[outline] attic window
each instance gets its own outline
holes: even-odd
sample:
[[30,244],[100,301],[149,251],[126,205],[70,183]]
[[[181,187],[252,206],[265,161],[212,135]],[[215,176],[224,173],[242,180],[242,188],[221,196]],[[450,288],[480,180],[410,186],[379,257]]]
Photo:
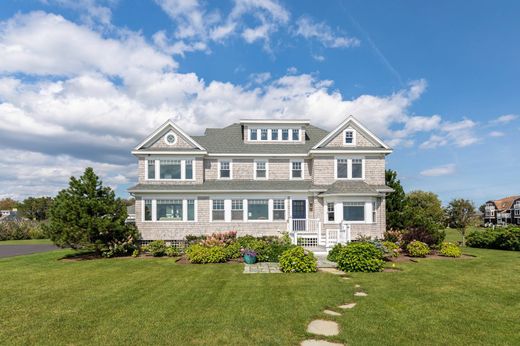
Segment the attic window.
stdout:
[[164,137],[166,143],[169,145],[173,145],[175,144],[177,140],[177,136],[174,133],[170,132],[167,135],[166,133],[165,139]]
[[355,131],[350,129],[344,131],[344,144],[347,145],[354,145],[355,143]]

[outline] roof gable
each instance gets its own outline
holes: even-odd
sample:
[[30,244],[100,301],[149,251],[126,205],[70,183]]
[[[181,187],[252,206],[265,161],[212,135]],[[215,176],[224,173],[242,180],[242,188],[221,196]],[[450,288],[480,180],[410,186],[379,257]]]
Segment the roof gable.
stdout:
[[[170,119],[158,128],[149,136],[145,139],[138,145],[133,149],[137,151],[143,149],[152,148],[163,149],[172,148],[172,150],[178,149],[180,148],[206,150],[201,145],[190,136],[184,132],[181,128],[176,125]],[[177,136],[176,143],[172,145],[168,145],[163,139],[164,136],[172,131]]]
[[[334,146],[340,146],[347,149],[349,147],[342,145],[343,141],[343,131],[346,129],[351,128],[356,131],[356,140],[357,144],[354,146],[361,147],[378,147],[386,149],[390,149],[391,148],[378,137],[359,122],[356,118],[351,115],[313,147],[312,149],[317,149],[321,147]],[[337,143],[341,143],[341,145],[337,145]]]

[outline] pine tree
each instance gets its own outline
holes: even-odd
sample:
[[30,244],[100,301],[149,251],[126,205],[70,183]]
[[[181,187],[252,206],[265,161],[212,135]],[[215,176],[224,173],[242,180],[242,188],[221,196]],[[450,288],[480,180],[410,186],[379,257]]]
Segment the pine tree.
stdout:
[[405,193],[399,179],[397,177],[397,172],[389,169],[385,171],[385,177],[386,185],[395,190],[386,196],[386,225],[387,229],[401,229],[404,227],[403,218],[403,213],[405,197]]

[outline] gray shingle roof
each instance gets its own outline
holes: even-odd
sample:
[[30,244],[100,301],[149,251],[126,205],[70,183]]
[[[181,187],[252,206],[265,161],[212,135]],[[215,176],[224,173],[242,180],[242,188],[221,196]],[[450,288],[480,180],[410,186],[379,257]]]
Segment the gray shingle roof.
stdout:
[[251,153],[266,154],[289,153],[306,154],[316,144],[328,134],[327,131],[311,125],[305,125],[306,140],[304,144],[298,144],[286,143],[280,144],[258,143],[244,143],[243,138],[242,126],[236,123],[221,129],[208,128],[204,136],[191,136],[194,140],[207,149],[208,153]]
[[385,185],[370,185],[363,181],[335,181],[332,185],[328,186],[326,192],[325,190],[324,195],[337,194],[376,194],[380,192],[391,192],[394,190],[389,187]]

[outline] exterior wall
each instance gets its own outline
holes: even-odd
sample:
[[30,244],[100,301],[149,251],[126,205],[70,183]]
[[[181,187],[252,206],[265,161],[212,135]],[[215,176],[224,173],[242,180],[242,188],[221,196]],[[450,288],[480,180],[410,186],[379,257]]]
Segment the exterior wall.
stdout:
[[385,185],[385,160],[384,156],[366,156],[365,159],[365,181],[367,184],[380,185]]
[[154,143],[147,147],[151,149],[156,148],[194,148],[194,146],[187,141],[182,135],[173,130],[170,132],[174,132],[177,138],[177,142],[175,144],[171,145],[167,144],[164,139],[165,135],[171,131],[167,131],[162,134]]
[[313,168],[314,173],[313,178],[313,183],[316,185],[327,185],[331,184],[335,182],[334,175],[335,177],[334,168],[334,162],[335,158],[333,156],[327,157],[324,156],[314,157]]
[[138,157],[138,183],[155,184],[159,185],[164,184],[187,185],[198,184],[202,184],[204,180],[204,173],[203,164],[204,160],[202,157],[198,157],[194,158],[193,163],[193,168],[195,176],[195,180],[187,181],[183,181],[181,180],[173,182],[172,181],[150,180],[146,180],[145,174],[146,174],[146,157]]
[[[335,182],[335,156],[321,156],[314,158],[313,169],[314,174],[313,179],[314,184],[319,185],[328,185]],[[385,185],[385,160],[384,156],[365,156],[365,183],[373,185]]]
[[344,135],[344,130],[350,129],[356,131],[356,139],[355,146],[366,147],[376,147],[378,146],[371,141],[365,136],[363,132],[360,131],[356,128],[351,127],[347,127],[338,133],[338,135],[331,139],[325,146],[330,148],[339,147],[345,147],[344,142],[343,133]]

